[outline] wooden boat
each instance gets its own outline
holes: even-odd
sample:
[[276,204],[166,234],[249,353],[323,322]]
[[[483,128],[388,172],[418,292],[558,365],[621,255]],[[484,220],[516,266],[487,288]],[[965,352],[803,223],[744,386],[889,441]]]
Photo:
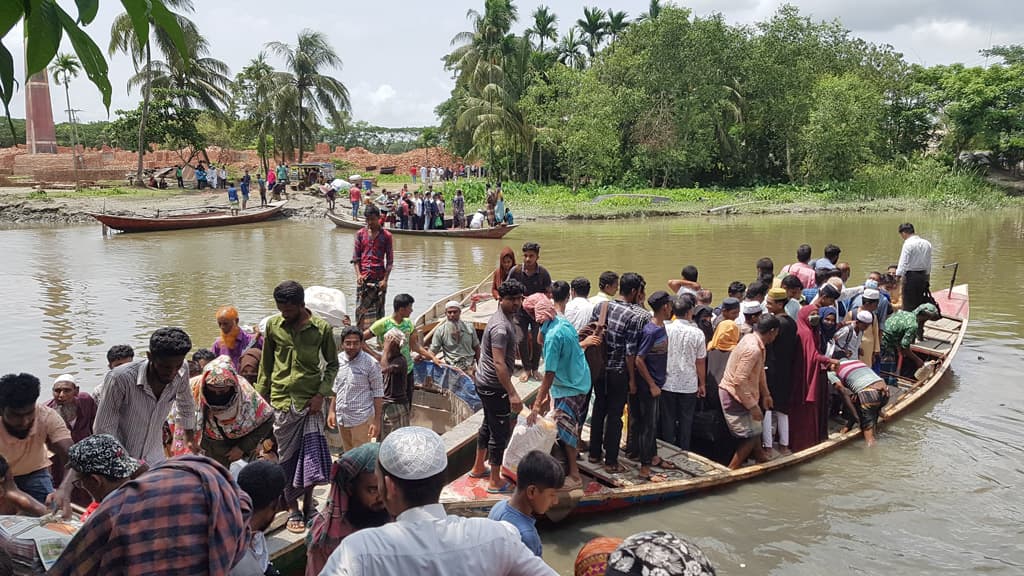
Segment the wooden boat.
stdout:
[[[494,239],[500,239],[519,226],[511,225],[474,229],[415,230],[408,230],[393,228],[386,228],[393,234],[427,237]],[[356,221],[346,214],[328,212],[327,217],[339,228],[358,230],[364,226],[364,222]]]
[[379,171],[379,174],[384,175],[391,175],[395,174],[396,166],[389,166],[387,167],[381,167]]
[[[604,512],[681,497],[749,479],[806,462],[856,440],[861,436],[859,427],[841,434],[837,425],[826,441],[802,451],[764,463],[733,470],[693,452],[685,452],[672,445],[659,441],[658,452],[661,457],[674,463],[679,470],[657,470],[670,478],[664,483],[644,483],[637,478],[639,463],[620,456],[620,461],[630,466],[633,470],[620,474],[607,474],[600,465],[589,464],[585,459],[578,460],[585,485],[561,497],[557,508],[548,513],[549,520],[557,521],[567,516]],[[891,398],[882,411],[880,421],[887,422],[904,413],[933,389],[948,369],[961,344],[967,328],[969,313],[968,285],[963,284],[933,294],[943,313],[943,319],[926,324],[923,340],[913,346],[915,352],[937,362],[936,370],[931,377],[919,382],[900,378],[897,386],[890,386]],[[446,487],[442,495],[442,502],[449,513],[468,516],[486,516],[492,506],[504,497],[487,494],[485,481],[476,480],[464,475]],[[585,428],[584,437],[590,433]]]
[[[471,467],[475,452],[477,433],[483,418],[481,410],[473,411],[465,398],[467,393],[475,395],[475,390],[465,390],[465,379],[460,390],[451,384],[459,380],[459,375],[441,376],[449,371],[434,365],[427,367],[418,362],[415,371],[417,388],[414,393],[410,423],[431,428],[441,435],[446,447],[448,461],[449,481],[455,481]],[[445,303],[455,300],[465,304],[462,319],[474,326],[481,333],[498,307],[490,294],[491,275],[489,275],[478,283],[439,300],[426,308],[413,322],[422,337],[430,335],[434,327],[445,320]],[[275,567],[283,573],[301,575],[306,555],[305,534],[292,534],[285,529],[286,514],[281,513],[266,532],[268,550]],[[515,384],[524,402],[532,401],[539,386],[539,381],[520,382],[515,378]],[[328,491],[326,486],[315,489],[319,509],[323,508]]]
[[161,231],[223,226],[261,222],[280,214],[287,201],[271,203],[268,207],[247,209],[234,216],[227,210],[221,208],[203,212],[195,211],[187,213],[149,217],[143,216],[127,216],[98,213],[88,213],[106,227],[125,232],[138,232]]

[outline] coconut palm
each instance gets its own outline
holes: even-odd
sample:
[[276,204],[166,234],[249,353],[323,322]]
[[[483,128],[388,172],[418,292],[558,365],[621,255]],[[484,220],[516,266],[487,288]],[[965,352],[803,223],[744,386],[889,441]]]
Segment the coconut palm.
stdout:
[[[306,29],[298,34],[296,45],[292,46],[277,41],[266,44],[269,50],[285,59],[288,70],[281,78],[295,88],[294,98],[297,109],[296,122],[296,133],[299,163],[303,158],[304,127],[309,123],[314,125],[318,124],[322,115],[336,117],[342,112],[348,112],[350,108],[349,93],[343,83],[335,78],[324,73],[324,69],[330,68],[341,69],[342,61],[328,41],[327,36],[321,32]],[[307,111],[312,113],[307,116]]]
[[660,0],[650,0],[649,8],[648,11],[640,14],[637,20],[638,22],[643,21],[647,21],[656,19],[662,10],[662,6]]
[[[125,12],[116,17],[111,26],[111,36],[107,51],[111,56],[118,52],[128,54],[132,59],[136,72],[145,71],[151,77],[153,44],[154,40],[159,51],[166,56],[177,53],[178,49],[170,32],[151,16],[149,20],[150,31],[144,42],[137,35],[134,21],[129,13]],[[147,81],[143,87],[143,105],[138,134],[138,153],[136,181],[140,186],[144,184],[143,173],[143,158],[145,151],[145,129],[151,95],[151,87]],[[193,12],[192,0],[164,0],[164,6],[188,12]],[[173,14],[179,26],[188,25],[195,27],[193,23],[179,14]]]
[[152,88],[175,89],[178,93],[178,104],[184,108],[202,108],[208,110],[218,117],[222,117],[229,98],[228,89],[230,70],[224,62],[213,58],[193,58],[188,64],[179,59],[172,59],[171,62],[152,61],[148,71],[140,71],[129,79],[129,88],[148,86]]
[[568,30],[566,34],[562,37],[557,48],[558,57],[558,61],[569,67],[582,70],[586,65],[586,57],[583,51],[585,46],[583,39],[577,33],[578,28],[574,27]]
[[630,23],[628,19],[628,14],[624,11],[616,11],[609,9],[607,15],[607,25],[606,30],[613,43],[628,27]]
[[269,168],[267,157],[267,135],[274,133],[274,101],[275,93],[283,82],[279,75],[267,61],[265,52],[260,52],[239,74],[236,81],[240,84],[241,99],[243,103],[246,119],[257,129],[257,147],[261,160],[262,171],[266,173]]
[[72,147],[77,150],[77,128],[75,124],[73,112],[70,101],[69,88],[70,79],[77,77],[81,67],[81,63],[74,55],[63,53],[57,55],[54,61],[51,65],[53,79],[56,84],[65,86],[68,119],[72,129]]
[[605,19],[606,15],[604,11],[595,7],[583,7],[584,17],[577,20],[577,25],[582,33],[585,44],[590,58],[594,58],[601,43],[608,33],[608,21]]
[[532,14],[534,21],[534,25],[525,31],[530,38],[535,37],[539,40],[538,47],[539,52],[544,52],[544,44],[546,39],[556,43],[558,38],[557,33],[557,15],[550,13],[548,7],[541,5]]

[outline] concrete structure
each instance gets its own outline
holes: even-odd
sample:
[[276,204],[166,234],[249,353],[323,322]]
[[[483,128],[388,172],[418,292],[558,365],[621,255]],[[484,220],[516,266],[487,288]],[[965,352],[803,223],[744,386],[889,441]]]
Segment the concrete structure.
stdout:
[[50,96],[47,70],[45,69],[35,74],[27,81],[25,93],[26,101],[26,141],[28,152],[32,154],[57,154],[57,147],[55,129]]

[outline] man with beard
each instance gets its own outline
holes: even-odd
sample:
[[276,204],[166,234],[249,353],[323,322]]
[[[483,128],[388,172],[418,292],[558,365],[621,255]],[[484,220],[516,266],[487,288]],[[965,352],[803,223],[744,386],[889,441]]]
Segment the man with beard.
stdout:
[[379,492],[376,474],[376,467],[380,443],[368,443],[347,452],[333,465],[330,498],[330,507],[318,513],[311,526],[310,544],[307,549],[306,576],[316,576],[320,573],[331,554],[347,536],[361,529],[381,526],[391,520]]
[[72,442],[71,435],[59,414],[51,408],[36,404],[40,393],[40,382],[36,377],[26,373],[8,374],[0,378],[0,415],[3,425],[0,429],[0,452],[8,461],[11,475],[19,489],[44,504],[54,489],[49,469],[50,463],[48,450],[53,452],[61,463],[66,462]]
[[[331,555],[321,574],[327,576],[438,574],[449,576],[545,576],[557,574],[522,543],[519,532],[511,524],[482,518],[466,518],[447,514],[439,499],[446,482],[447,457],[444,442],[433,430],[409,425],[392,433],[380,445],[376,468],[379,493],[388,512],[396,518],[395,522],[359,531],[345,538]],[[514,346],[514,340],[509,340],[507,345]]]
[[220,334],[211,347],[212,352],[215,358],[222,355],[228,355],[233,366],[237,371],[242,354],[250,347],[253,337],[247,332],[241,329],[239,322],[239,314],[237,308],[233,306],[223,306],[216,311],[216,319],[220,330]]
[[[81,392],[72,374],[65,374],[58,377],[52,385],[53,398],[45,405],[57,411],[70,431],[73,443],[77,443],[93,434],[93,425],[97,410],[97,402],[87,393]],[[52,458],[51,474],[55,485],[60,485],[64,476],[64,465],[58,459]],[[91,500],[85,490],[75,489],[72,500],[77,504],[84,506],[88,505]]]

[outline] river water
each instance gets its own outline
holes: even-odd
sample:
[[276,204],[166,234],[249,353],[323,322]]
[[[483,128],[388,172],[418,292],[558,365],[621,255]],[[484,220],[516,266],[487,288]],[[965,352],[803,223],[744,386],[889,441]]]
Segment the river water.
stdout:
[[[601,222],[529,222],[500,242],[395,237],[396,264],[389,293],[410,292],[422,306],[480,279],[492,270],[501,247],[531,240],[542,244],[541,261],[556,280],[585,275],[595,284],[601,270],[640,271],[652,293],[691,262],[700,268],[700,280],[720,301],[730,280],[752,281],[758,257],[772,256],[778,268],[794,259],[795,246],[807,241],[819,253],[827,242],[839,244],[856,280],[897,260],[901,241],[895,230],[901,221],[911,220],[935,248],[934,289],[949,283],[949,272],[938,270],[939,263],[960,262],[958,282],[970,282],[971,318],[967,339],[952,368],[930,398],[903,418],[882,428],[877,448],[847,447],[813,462],[735,487],[606,517],[585,518],[542,529],[546,558],[560,573],[571,574],[576,552],[590,537],[623,536],[647,529],[671,529],[699,543],[722,574],[1024,574],[1024,451],[1019,440],[1024,426],[1024,388],[1019,384],[1024,352],[1024,330],[1018,320],[1024,312],[1024,210],[957,214],[853,214],[674,218]],[[217,334],[214,309],[229,302],[240,307],[243,322],[254,323],[273,310],[272,287],[286,278],[355,292],[350,257],[353,235],[322,222],[281,221],[259,225],[207,230],[102,237],[99,226],[2,229],[0,243],[6,253],[2,283],[8,304],[7,337],[0,339],[0,372],[29,371],[44,380],[44,398],[54,376],[71,371],[86,391],[96,387],[106,370],[105,351],[113,344],[127,343],[142,351],[152,330],[165,324],[185,327],[197,345],[210,345]]]

